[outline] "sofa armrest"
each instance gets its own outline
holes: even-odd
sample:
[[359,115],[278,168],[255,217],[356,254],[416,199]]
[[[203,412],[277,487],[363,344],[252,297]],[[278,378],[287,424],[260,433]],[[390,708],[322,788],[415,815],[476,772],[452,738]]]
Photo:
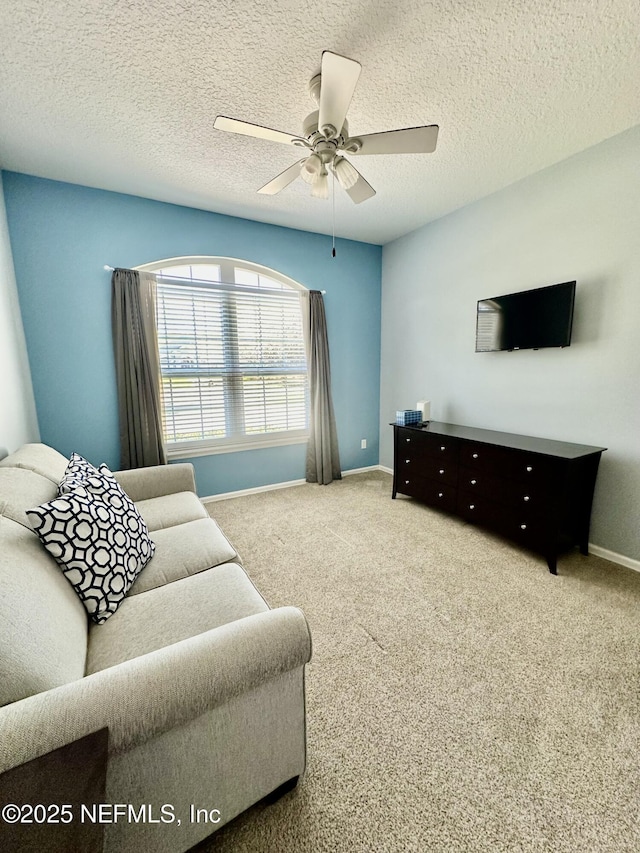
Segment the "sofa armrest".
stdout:
[[174,464],[155,466],[113,472],[115,477],[124,490],[134,502],[186,491],[196,492],[194,469],[192,463],[178,463]]
[[184,723],[277,676],[303,666],[311,657],[311,639],[305,616],[296,607],[283,607],[246,617],[43,693],[0,707],[0,773],[106,726],[109,730],[110,753],[126,752],[154,737]]

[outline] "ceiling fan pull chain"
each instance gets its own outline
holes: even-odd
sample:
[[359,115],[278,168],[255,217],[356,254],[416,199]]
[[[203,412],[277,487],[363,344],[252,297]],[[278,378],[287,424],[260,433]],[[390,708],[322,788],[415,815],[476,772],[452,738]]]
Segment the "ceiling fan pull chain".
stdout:
[[335,242],[335,172],[332,170],[332,257],[336,257]]

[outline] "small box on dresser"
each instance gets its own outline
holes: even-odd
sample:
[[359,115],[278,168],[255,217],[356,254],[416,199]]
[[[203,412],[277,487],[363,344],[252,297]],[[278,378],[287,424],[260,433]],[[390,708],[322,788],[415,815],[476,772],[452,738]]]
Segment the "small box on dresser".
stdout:
[[419,425],[422,421],[422,413],[418,410],[404,410],[400,411],[396,411],[396,424],[400,426]]

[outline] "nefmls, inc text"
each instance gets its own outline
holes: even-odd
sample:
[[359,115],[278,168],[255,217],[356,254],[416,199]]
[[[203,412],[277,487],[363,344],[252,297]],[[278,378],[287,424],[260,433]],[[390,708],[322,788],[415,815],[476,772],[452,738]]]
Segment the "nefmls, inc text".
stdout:
[[[182,823],[173,804],[164,804],[157,806],[150,804],[101,803],[89,805],[81,804],[79,818],[82,823],[109,824],[115,824],[119,822],[154,824],[165,824]],[[190,803],[188,820],[192,823],[205,823],[216,824],[220,822],[222,818],[219,809],[202,808]]]

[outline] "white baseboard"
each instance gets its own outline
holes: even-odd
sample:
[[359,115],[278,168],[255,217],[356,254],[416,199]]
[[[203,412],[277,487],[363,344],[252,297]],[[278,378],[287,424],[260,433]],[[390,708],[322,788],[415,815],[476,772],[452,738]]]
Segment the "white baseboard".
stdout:
[[343,476],[347,476],[349,475],[363,473],[369,471],[380,470],[380,465],[372,465],[368,466],[354,469],[350,469],[342,472]]
[[224,500],[258,493],[301,485],[307,482],[303,479],[283,482],[257,487],[203,497],[199,498],[204,502],[210,502]]
[[640,560],[636,560],[621,554],[609,550],[593,544],[589,543],[589,553],[604,559],[631,569],[640,573]]
[[[272,484],[209,496],[199,498],[204,502],[213,502],[264,492],[292,487],[305,484],[306,479],[300,479]],[[376,465],[342,471],[343,477],[349,475],[361,473],[374,470],[380,470],[380,466]]]

